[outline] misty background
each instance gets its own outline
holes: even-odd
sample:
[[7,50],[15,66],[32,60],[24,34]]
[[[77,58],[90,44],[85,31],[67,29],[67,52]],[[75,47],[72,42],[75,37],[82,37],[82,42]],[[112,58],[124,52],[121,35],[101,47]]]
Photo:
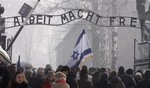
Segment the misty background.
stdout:
[[[12,62],[16,63],[20,54],[21,58],[21,61],[26,61],[32,63],[33,66],[37,68],[40,67],[45,67],[46,64],[51,64],[54,70],[55,69],[56,69],[58,65],[65,65],[68,61],[70,56],[71,56],[74,46],[79,34],[83,27],[85,28],[91,44],[94,56],[93,60],[92,60],[86,64],[93,63],[94,68],[95,67],[111,67],[113,63],[114,64],[118,67],[120,66],[124,66],[126,68],[133,68],[134,54],[134,38],[141,42],[141,30],[137,28],[123,27],[114,28],[108,27],[100,27],[92,24],[84,20],[79,19],[81,20],[76,20],[69,23],[65,25],[59,26],[34,25],[31,25],[25,26],[14,43],[13,45],[12,58]],[[138,17],[137,11],[136,8],[136,0],[41,0],[37,7],[33,13],[35,14],[52,15],[59,15],[71,10],[76,9],[85,9],[90,10],[102,16],[121,16]],[[26,3],[33,7],[36,2],[36,0],[0,0],[1,5],[5,8],[5,12],[1,16],[5,18],[9,17],[18,16],[19,14],[18,13],[24,3]],[[19,27],[16,27],[12,28],[6,29],[6,32],[7,38],[11,38],[18,31]],[[113,59],[112,49],[116,48],[116,52],[117,58]],[[112,41],[114,41],[114,37],[111,33],[116,32],[118,36],[115,36],[115,41],[117,42],[114,48],[114,45]],[[8,23],[10,22],[6,22],[6,24]]]

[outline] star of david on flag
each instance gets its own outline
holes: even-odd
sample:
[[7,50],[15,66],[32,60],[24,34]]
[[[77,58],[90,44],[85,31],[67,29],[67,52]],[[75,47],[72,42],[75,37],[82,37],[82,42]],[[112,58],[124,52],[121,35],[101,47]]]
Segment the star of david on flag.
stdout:
[[88,38],[84,29],[83,29],[80,34],[74,48],[73,52],[69,61],[68,60],[67,66],[72,67],[79,67],[79,64],[80,66],[82,62],[83,64],[86,59],[92,59],[93,57],[92,49],[91,49]]

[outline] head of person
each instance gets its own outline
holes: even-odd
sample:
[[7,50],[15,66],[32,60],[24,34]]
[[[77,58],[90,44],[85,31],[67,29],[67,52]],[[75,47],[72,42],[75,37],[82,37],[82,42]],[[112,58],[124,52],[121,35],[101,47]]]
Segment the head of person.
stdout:
[[82,65],[81,71],[83,69],[89,70],[88,69],[88,67],[86,65]]
[[150,81],[150,69],[147,69],[144,73],[144,77],[145,79],[149,79]]
[[118,70],[118,74],[124,74],[125,72],[125,70],[123,66],[120,66]]
[[16,73],[17,71],[17,66],[14,62],[13,65],[12,63],[10,69],[11,73]]
[[135,79],[140,80],[142,79],[142,74],[140,72],[136,72],[135,75]]
[[63,66],[61,70],[61,72],[62,72],[66,75],[68,75],[70,71],[70,68],[67,66]]
[[40,66],[37,70],[37,75],[41,77],[45,76],[44,75],[44,69],[41,67]]
[[31,76],[35,77],[37,75],[37,71],[36,68],[32,68],[31,71],[32,69],[33,75]]
[[115,71],[111,71],[109,75],[110,79],[111,78],[115,76],[117,76],[117,72]]
[[80,72],[79,77],[80,75],[80,79],[88,79],[88,71],[86,69],[82,69]]
[[47,64],[45,68],[52,70],[52,68],[50,64]]
[[55,75],[56,75],[54,71],[49,71],[47,75],[47,81],[48,79],[51,83],[55,81]]
[[92,76],[93,79],[100,79],[100,75],[99,71],[96,71]]
[[25,68],[21,66],[17,68],[17,72],[23,72],[24,73],[25,72]]
[[15,79],[16,83],[20,84],[24,82],[27,83],[26,77],[25,77],[24,73],[20,72],[16,72],[15,77]]
[[64,65],[59,65],[56,71],[57,72],[61,71],[61,70],[63,66]]
[[32,77],[33,76],[33,72],[30,68],[28,71],[27,69],[25,73],[26,77]]
[[134,73],[133,69],[129,68],[131,69],[127,69],[126,72],[128,75],[133,75],[133,71]]
[[101,75],[101,79],[99,80],[108,80],[108,74],[105,73]]
[[71,69],[67,76],[67,77],[71,78],[69,77],[74,78],[76,79],[77,73],[76,69],[74,67],[72,68]]
[[66,80],[66,75],[62,72],[57,72],[55,76],[55,79],[56,81],[61,80]]
[[107,69],[105,68],[100,68],[99,70],[100,74],[107,73]]
[[47,64],[44,70],[44,74],[48,74],[48,72],[52,70],[52,68],[50,64]]
[[135,71],[138,72],[142,74],[143,76],[143,72],[144,71],[140,70]]
[[92,76],[96,71],[97,70],[93,67],[92,67],[90,68],[89,69],[89,74]]
[[78,74],[80,72],[80,68],[78,67],[75,68],[77,72]]

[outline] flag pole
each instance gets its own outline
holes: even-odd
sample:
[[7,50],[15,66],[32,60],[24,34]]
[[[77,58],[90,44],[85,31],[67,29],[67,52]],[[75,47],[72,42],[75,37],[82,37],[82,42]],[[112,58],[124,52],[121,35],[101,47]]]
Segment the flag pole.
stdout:
[[13,39],[9,45],[6,50],[8,51],[11,47],[18,36],[22,30],[24,26],[28,20],[31,16],[31,15],[37,6],[40,1],[41,0],[38,0],[35,4],[35,5],[31,10],[27,16],[25,20],[15,35]]
[[17,64],[17,68],[21,67],[20,66],[20,56],[19,54]]

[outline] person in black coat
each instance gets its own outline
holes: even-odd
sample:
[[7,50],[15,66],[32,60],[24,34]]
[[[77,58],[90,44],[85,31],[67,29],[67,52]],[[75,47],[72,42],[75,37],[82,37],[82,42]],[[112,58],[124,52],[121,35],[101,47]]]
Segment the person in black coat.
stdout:
[[109,82],[108,74],[104,73],[105,74],[102,74],[99,82],[98,85],[99,88],[112,88],[111,85],[110,80]]
[[137,85],[133,77],[129,75],[126,74],[125,71],[124,67],[120,66],[122,67],[119,67],[118,72],[118,76],[122,79],[120,80],[124,83],[125,87],[126,88],[136,88],[137,86]]
[[119,78],[116,71],[112,71],[111,73],[110,71],[109,78],[109,79],[111,83],[112,88],[125,88],[125,86],[123,82],[122,83],[120,76]]
[[93,84],[91,80],[90,82],[88,79],[88,73],[87,69],[82,69],[79,76],[80,76],[80,79],[78,80],[79,88],[93,88]]
[[28,83],[31,88],[33,88],[33,81],[34,79],[32,70],[26,70],[25,75],[27,79]]
[[144,80],[143,78],[140,82],[139,80],[138,87],[136,88],[150,88],[150,69],[147,69],[144,74]]
[[76,77],[76,71],[73,67],[67,76],[67,80],[66,80],[70,87],[71,88],[79,88],[79,87]]
[[44,77],[44,69],[40,67],[39,67],[37,71],[37,75],[34,79],[33,77],[33,86],[32,84],[33,88],[42,88],[42,86],[44,82],[45,78]]
[[99,86],[100,76],[100,72],[96,71],[93,75],[92,77],[93,87],[94,88],[99,88],[98,84]]
[[0,88],[7,88],[10,78],[10,74],[6,65],[1,61],[0,62]]
[[15,76],[15,80],[11,80],[8,86],[8,88],[30,88],[30,86],[29,86],[25,76],[24,73],[20,72],[16,72]]

